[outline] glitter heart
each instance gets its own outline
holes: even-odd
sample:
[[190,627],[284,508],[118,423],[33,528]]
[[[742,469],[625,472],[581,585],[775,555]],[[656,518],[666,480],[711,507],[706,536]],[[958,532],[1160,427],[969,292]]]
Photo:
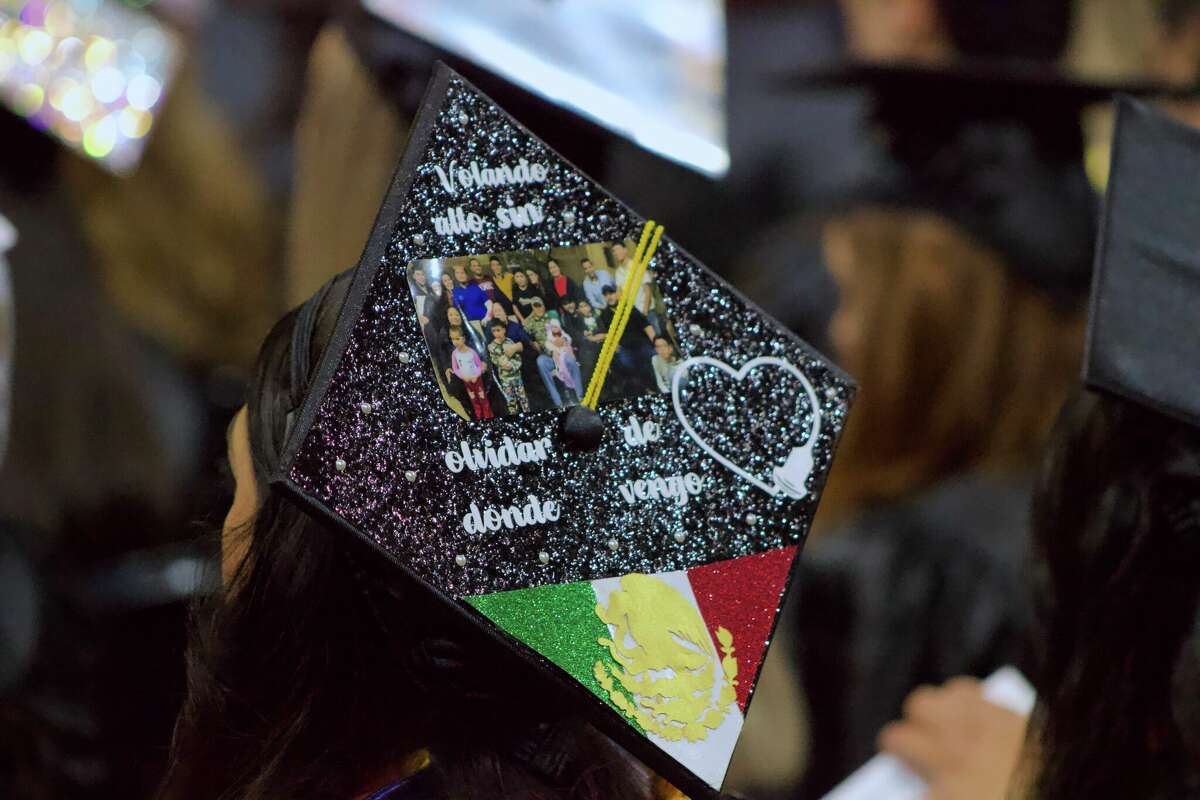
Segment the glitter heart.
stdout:
[[[683,361],[672,380],[672,397],[675,413],[684,429],[700,448],[732,472],[771,495],[801,499],[807,495],[807,480],[813,469],[812,451],[820,431],[820,405],[812,384],[794,364],[776,357],[760,357],[750,360],[739,369],[713,358],[699,355]],[[745,429],[729,424],[730,416],[754,413],[750,438],[733,441],[726,431]],[[798,380],[804,392],[786,392],[780,381]],[[781,398],[798,398],[796,408]],[[738,391],[730,391],[727,379],[732,378]],[[741,463],[732,457],[737,452]],[[807,409],[799,404],[807,400]]]

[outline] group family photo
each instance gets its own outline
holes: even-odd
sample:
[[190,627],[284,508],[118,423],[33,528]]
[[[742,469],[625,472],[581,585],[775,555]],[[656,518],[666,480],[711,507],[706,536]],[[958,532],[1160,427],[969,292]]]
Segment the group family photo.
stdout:
[[[610,328],[633,264],[633,247],[630,241],[588,243],[569,247],[482,254],[412,261],[408,267],[408,282],[438,384],[449,407],[465,419],[478,420],[575,405],[582,400]],[[673,327],[667,319],[653,268],[648,268],[635,288],[630,316],[615,351],[600,400],[670,391],[671,380],[680,360]]]

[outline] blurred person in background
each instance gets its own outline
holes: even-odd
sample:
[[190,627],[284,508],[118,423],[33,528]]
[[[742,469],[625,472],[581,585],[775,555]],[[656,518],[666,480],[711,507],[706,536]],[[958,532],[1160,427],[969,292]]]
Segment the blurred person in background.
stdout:
[[1038,703],[1027,725],[1025,718],[984,700],[977,681],[959,677],[938,688],[922,687],[904,702],[904,718],[881,731],[880,746],[912,766],[930,785],[930,797],[939,800],[998,800],[1010,796],[1049,800],[1074,796],[1176,800],[1200,797],[1200,580],[1200,435],[1195,428],[1128,401],[1087,391],[1077,393],[1064,409],[1040,473],[1034,501],[1033,552],[1039,639],[1045,650],[1037,679]]
[[849,54],[859,59],[885,62],[898,61],[931,64],[944,64],[958,58],[1010,58],[1052,61],[1061,55],[1070,35],[1073,6],[1071,0],[1008,0],[1004,2],[982,2],[978,0],[839,0]]
[[983,675],[1009,662],[1028,668],[1030,610],[1021,591],[1033,465],[1076,374],[1082,343],[1082,316],[1077,307],[1062,307],[1010,267],[1003,256],[940,215],[920,209],[864,209],[833,219],[826,228],[826,249],[841,298],[830,329],[837,359],[859,380],[860,387],[827,488],[824,520],[838,520],[808,544],[791,613],[810,712],[814,767],[805,782],[818,793],[873,755],[878,729],[897,714],[907,693],[921,683],[937,683],[959,674]]
[[228,460],[237,488],[221,533],[224,592],[197,610],[189,653],[189,692],[176,728],[169,769],[159,796],[165,800],[286,797],[391,800],[527,797],[603,800],[662,797],[643,768],[577,716],[551,714],[555,702],[528,702],[547,691],[522,663],[440,609],[427,590],[408,582],[381,558],[316,521],[267,484],[279,470],[291,412],[300,406],[333,330],[349,281],[345,272],[277,324],[262,346],[245,406],[230,423]]
[[807,549],[789,616],[808,706],[812,767],[804,779],[804,796],[818,796],[873,754],[878,730],[897,715],[907,694],[922,683],[940,683],[959,674],[983,676],[1008,663],[1029,670],[1031,610],[1022,589],[1033,467],[1076,373],[1082,342],[1082,307],[1090,273],[1098,203],[1084,171],[1079,104],[1097,90],[1068,83],[1025,84],[1019,72],[889,67],[861,73],[878,96],[877,129],[886,133],[890,162],[877,183],[819,227],[821,248],[838,296],[828,333],[835,357],[860,383],[813,535]]
[[1200,229],[1195,225],[1200,169],[1200,134],[1143,104],[1123,98],[1117,105],[1117,142],[1097,251],[1083,380],[1089,391],[1078,393],[1061,413],[1037,479],[1032,501],[1032,580],[1038,660],[1033,675],[1038,694],[1021,763],[1017,760],[1024,720],[986,705],[976,684],[958,679],[939,690],[921,688],[904,701],[904,720],[886,728],[880,737],[882,747],[911,763],[930,782],[930,797],[952,799],[1016,797],[1200,798],[1200,506],[1200,402],[1195,367],[1200,361],[1200,341],[1194,336],[1200,287]]

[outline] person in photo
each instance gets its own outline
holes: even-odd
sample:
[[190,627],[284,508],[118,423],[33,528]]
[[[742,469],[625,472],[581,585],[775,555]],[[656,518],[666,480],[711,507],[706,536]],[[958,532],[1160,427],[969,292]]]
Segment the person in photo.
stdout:
[[547,268],[550,278],[548,283],[547,302],[552,309],[561,310],[566,302],[574,303],[579,295],[579,290],[575,282],[563,273],[561,266],[556,259],[552,258],[547,261]]
[[512,271],[513,287],[514,312],[523,324],[531,312],[533,298],[544,298],[539,288],[532,284],[529,279],[529,275],[525,270],[517,269]]
[[491,311],[498,306],[503,306],[507,312],[512,306],[510,298],[504,294],[496,284],[490,274],[486,273],[478,258],[471,258],[468,265],[472,282],[480,286],[486,293],[490,304],[488,316],[482,321],[485,329],[491,318]]
[[410,290],[413,298],[420,324],[423,328],[428,325],[436,309],[437,298],[429,284],[427,272],[424,266],[418,263],[413,265],[409,271]]
[[578,334],[576,341],[582,370],[589,381],[604,340],[603,330],[594,307],[586,300],[580,300],[576,307],[575,322]]
[[[653,327],[657,335],[662,332],[661,324],[654,309],[653,282],[655,273],[648,268],[643,273],[638,285],[635,289],[634,308],[641,313]],[[633,265],[626,246],[622,241],[613,244],[612,251],[613,257],[617,264],[615,279],[615,284],[622,292]]]
[[484,341],[483,321],[487,316],[491,303],[485,290],[469,276],[467,267],[462,264],[458,264],[453,267],[454,281],[453,304],[462,310],[468,322],[476,332],[480,342]]
[[507,336],[507,323],[498,319],[493,319],[490,324],[492,339],[487,348],[490,362],[497,377],[500,388],[505,398],[508,414],[529,411],[530,407],[524,386],[522,368],[523,343],[517,342]]
[[[657,333],[647,319],[636,307],[630,308],[630,315],[626,326],[620,337],[610,370],[627,392],[645,392],[655,385],[650,362],[654,354],[653,343]],[[600,316],[600,324],[604,331],[600,336],[601,343],[608,337],[620,298],[620,291],[611,284],[603,288],[606,305]],[[614,386],[614,393],[622,391]]]
[[602,309],[605,305],[603,291],[604,286],[615,282],[612,273],[605,269],[597,269],[590,258],[584,258],[581,263],[584,276],[582,284],[583,297],[593,309]]
[[547,295],[546,289],[543,285],[540,273],[535,269],[530,268],[525,270],[530,285],[537,290],[542,295],[543,299],[549,302]]
[[654,341],[654,349],[655,353],[652,359],[652,367],[659,390],[664,393],[671,393],[673,377],[679,366],[680,360],[677,350],[671,340],[665,336],[657,336]]
[[554,375],[565,387],[563,394],[566,404],[571,405],[577,404],[582,393],[582,383],[580,369],[571,338],[564,330],[560,321],[550,317],[546,327],[546,348],[554,363]]
[[534,342],[524,327],[514,316],[510,317],[503,309],[498,307],[493,310],[493,320],[506,323],[506,337],[515,343],[522,345],[521,354],[521,369],[525,393],[531,409],[540,410],[551,407],[551,400],[542,383],[536,359],[539,352]]
[[546,391],[555,407],[562,407],[564,404],[562,395],[558,387],[556,376],[556,365],[548,346],[547,325],[553,319],[548,316],[543,298],[536,296],[531,299],[531,313],[525,318],[524,327],[539,353],[536,359],[536,365]]
[[507,270],[498,256],[494,255],[489,258],[489,269],[491,281],[502,296],[507,299],[510,303],[514,300],[513,293],[513,278],[512,273]]
[[473,257],[468,260],[468,270],[471,281],[479,285],[488,294],[489,300],[495,300],[495,286],[485,272],[483,266],[478,258]]
[[440,274],[437,281],[438,292],[437,293],[441,306],[431,318],[432,319],[444,314],[444,307],[449,304],[453,303],[453,292],[455,285],[453,277],[451,273],[443,270]]
[[455,349],[449,334],[453,330],[460,330],[470,346],[473,329],[468,326],[459,309],[451,305],[445,307],[441,315],[432,319],[425,333],[435,374],[449,396],[457,400],[465,410],[471,407],[471,400],[462,381],[455,376],[452,367],[452,357]]
[[484,364],[478,353],[467,344],[467,339],[464,329],[455,327],[450,329],[448,335],[453,349],[450,357],[451,369],[454,375],[461,380],[466,389],[470,402],[470,412],[474,419],[489,419],[494,416],[488,399],[484,376]]

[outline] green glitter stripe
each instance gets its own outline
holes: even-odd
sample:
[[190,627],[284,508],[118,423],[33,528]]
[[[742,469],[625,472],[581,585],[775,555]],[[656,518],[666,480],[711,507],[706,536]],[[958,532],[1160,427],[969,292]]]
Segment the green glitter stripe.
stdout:
[[[608,628],[595,613],[596,595],[590,582],[576,582],[509,591],[465,598],[468,603],[510,635],[524,643],[565,671],[580,683],[615,709],[608,694],[599,684],[594,675],[594,666],[597,661],[616,667],[607,649],[599,644],[598,639],[611,635]],[[626,718],[627,722],[642,731],[635,721]]]

